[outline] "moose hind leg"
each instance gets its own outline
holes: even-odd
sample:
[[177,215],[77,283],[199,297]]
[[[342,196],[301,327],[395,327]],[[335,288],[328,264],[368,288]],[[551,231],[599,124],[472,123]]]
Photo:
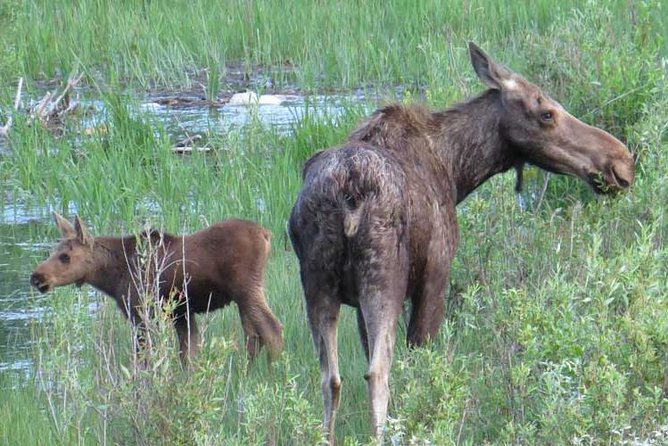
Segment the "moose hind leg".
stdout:
[[[367,384],[371,408],[372,425],[377,439],[382,437],[390,397],[389,382],[390,370],[392,362],[396,337],[397,322],[401,311],[401,302],[404,298],[394,291],[385,289],[376,291],[369,296],[369,302],[365,302],[362,308],[367,329],[370,358],[368,370],[365,375]],[[398,303],[393,301],[396,297],[399,301]]]
[[335,440],[334,427],[340,400],[341,384],[338,362],[337,325],[340,312],[340,302],[334,290],[324,290],[321,284],[310,285],[305,283],[305,294],[309,324],[314,342],[318,353],[321,372],[321,384],[325,411],[323,424],[330,444],[334,444]]
[[360,288],[360,307],[366,328],[370,358],[369,365],[365,378],[367,382],[373,427],[376,438],[382,439],[384,426],[386,419],[390,395],[389,382],[390,370],[393,358],[398,320],[401,313],[405,297],[407,280],[407,258],[400,253],[393,262],[387,262],[382,267],[377,264],[361,275]]

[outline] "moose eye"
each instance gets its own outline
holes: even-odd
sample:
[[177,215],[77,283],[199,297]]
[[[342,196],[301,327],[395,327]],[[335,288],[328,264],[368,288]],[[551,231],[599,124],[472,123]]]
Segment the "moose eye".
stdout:
[[545,123],[551,123],[553,120],[553,113],[548,111],[546,112],[542,112],[540,115],[540,119]]
[[70,261],[70,257],[68,254],[64,253],[59,256],[59,260],[63,263],[68,264]]

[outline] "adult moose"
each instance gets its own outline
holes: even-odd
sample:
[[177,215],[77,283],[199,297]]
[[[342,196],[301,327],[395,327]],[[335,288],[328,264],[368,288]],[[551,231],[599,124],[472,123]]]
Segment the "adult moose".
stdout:
[[458,241],[458,229],[455,206],[491,176],[516,167],[519,184],[523,163],[531,163],[549,171],[581,177],[598,193],[628,188],[634,181],[634,161],[626,146],[609,134],[579,121],[535,85],[490,58],[472,42],[468,46],[475,73],[490,88],[479,96],[444,111],[432,112],[418,106],[390,105],[376,111],[342,146],[318,152],[308,160],[303,171],[304,184],[289,220],[290,237],[299,261],[309,323],[319,356],[325,409],[324,426],[332,443],[334,426],[341,391],[337,347],[337,324],[341,303],[356,307],[360,338],[369,363],[366,375],[375,435],[381,439],[389,398],[389,375],[395,343],[397,323],[405,299],[411,299],[411,312],[407,335],[409,345],[420,345],[436,335],[444,317],[444,292]]
[[179,342],[182,362],[194,357],[199,349],[200,339],[194,315],[223,307],[233,301],[237,304],[247,341],[247,349],[250,359],[254,358],[262,346],[266,343],[272,357],[277,356],[283,348],[282,326],[273,314],[267,303],[264,292],[264,273],[270,249],[271,232],[250,221],[232,219],[214,225],[188,236],[177,236],[153,230],[144,232],[137,236],[117,237],[93,237],[77,215],[73,224],[54,212],[55,221],[63,236],[50,257],[36,268],[31,277],[31,284],[43,294],[56,287],[74,283],[80,286],[86,283],[113,297],[123,313],[137,329],[138,346],[144,342],[146,319],[150,314],[143,300],[147,291],[157,288],[161,303],[174,298],[182,300],[174,309],[173,320]]

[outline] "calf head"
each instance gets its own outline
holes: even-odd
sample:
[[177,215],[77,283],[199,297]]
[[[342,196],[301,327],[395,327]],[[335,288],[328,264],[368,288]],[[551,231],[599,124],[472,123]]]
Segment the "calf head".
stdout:
[[95,267],[93,258],[94,240],[79,217],[75,217],[74,225],[57,213],[53,212],[56,224],[60,230],[63,238],[56,246],[49,258],[39,265],[31,275],[31,284],[41,292],[45,293],[56,287],[74,283],[80,286],[86,281],[86,277]]
[[537,86],[493,60],[474,44],[470,43],[469,48],[472,64],[478,76],[487,86],[500,92],[502,110],[499,119],[501,138],[519,157],[519,163],[527,162],[552,172],[577,176],[589,183],[596,192],[604,193],[628,188],[634,182],[635,168],[633,157],[624,144],[607,132],[582,122],[567,112],[564,107],[547,95]]

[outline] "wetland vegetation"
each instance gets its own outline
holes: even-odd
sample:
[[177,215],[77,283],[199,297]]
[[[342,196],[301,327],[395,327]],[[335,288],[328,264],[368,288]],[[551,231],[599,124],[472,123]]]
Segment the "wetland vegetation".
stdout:
[[[0,275],[0,443],[10,444],[319,444],[322,409],[318,366],[305,316],[297,262],[285,234],[286,221],[301,184],[301,164],[316,150],[341,143],[367,112],[387,101],[426,102],[439,109],[483,90],[469,66],[466,42],[472,40],[543,88],[585,122],[604,128],[625,142],[637,158],[637,180],[630,192],[617,197],[596,197],[581,181],[527,170],[522,194],[514,193],[514,173],[493,178],[458,208],[462,239],[455,260],[447,298],[448,317],[437,338],[426,347],[409,351],[399,342],[391,383],[393,394],[386,438],[394,444],[665,444],[668,440],[668,402],[662,390],[668,359],[668,217],[668,10],[662,1],[430,1],[401,0],[361,2],[193,1],[4,0],[0,5],[0,126],[13,116],[8,138],[0,137],[1,262]],[[132,370],[132,332],[111,300],[86,288],[61,288],[43,298],[29,288],[29,273],[59,237],[50,210],[69,217],[78,212],[96,233],[121,235],[153,226],[177,233],[188,233],[227,217],[254,219],[275,233],[266,279],[268,302],[284,325],[285,353],[271,368],[262,360],[247,368],[241,324],[233,308],[201,318],[204,344],[192,374],[181,370],[172,329],[159,318],[152,369]],[[344,445],[369,443],[364,355],[358,341],[353,310],[344,309],[339,330],[340,362],[344,389],[336,435]],[[303,98],[280,129],[262,118],[262,107],[249,109],[248,118],[232,126],[224,105],[230,95],[248,88],[259,93],[289,93]],[[55,129],[30,120],[28,109],[74,74],[84,74],[75,91],[82,105]],[[190,155],[174,154],[175,143],[196,133],[202,138]],[[186,114],[203,113],[206,125],[190,128]],[[12,110],[19,77],[25,78],[20,108]],[[155,114],[153,106],[166,96],[178,100]],[[186,108],[180,98],[197,99]],[[405,339],[405,320],[397,337]]]

